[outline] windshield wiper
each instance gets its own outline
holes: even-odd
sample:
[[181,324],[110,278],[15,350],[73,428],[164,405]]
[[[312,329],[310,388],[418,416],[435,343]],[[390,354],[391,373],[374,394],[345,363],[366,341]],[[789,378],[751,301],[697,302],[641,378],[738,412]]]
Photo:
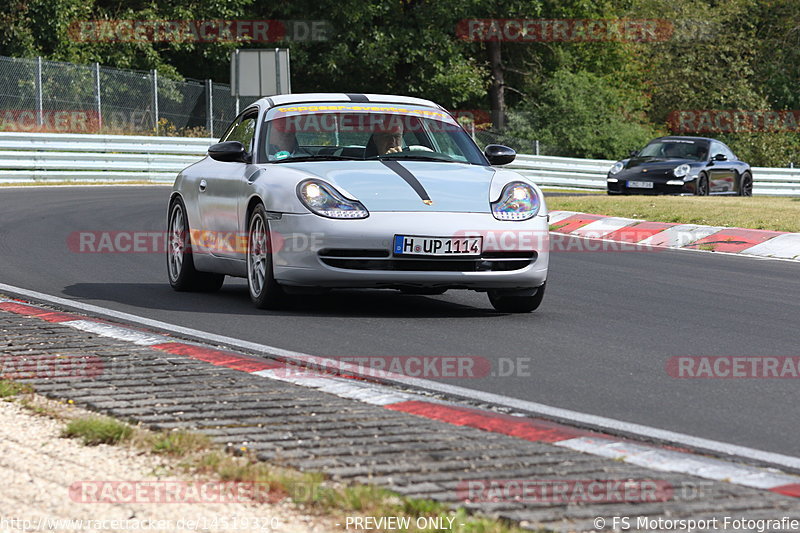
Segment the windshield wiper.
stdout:
[[319,154],[315,155],[291,157],[270,161],[270,163],[298,162],[309,161],[319,161],[342,160],[361,160],[361,158],[344,156],[329,154]]

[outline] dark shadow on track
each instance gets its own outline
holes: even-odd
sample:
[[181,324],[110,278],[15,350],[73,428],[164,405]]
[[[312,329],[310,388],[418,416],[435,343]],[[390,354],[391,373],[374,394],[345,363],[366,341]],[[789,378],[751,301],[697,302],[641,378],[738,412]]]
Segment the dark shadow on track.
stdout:
[[294,295],[285,310],[259,310],[253,307],[249,299],[245,284],[236,285],[227,281],[222,289],[214,293],[176,293],[165,283],[80,283],[67,286],[63,291],[64,295],[74,299],[117,302],[142,309],[144,316],[149,309],[160,309],[179,312],[186,312],[272,316],[337,317],[440,318],[444,319],[457,318],[496,317],[504,316],[492,309],[487,301],[483,309],[448,301],[447,296],[435,297],[402,294],[393,290],[336,290],[320,295]]

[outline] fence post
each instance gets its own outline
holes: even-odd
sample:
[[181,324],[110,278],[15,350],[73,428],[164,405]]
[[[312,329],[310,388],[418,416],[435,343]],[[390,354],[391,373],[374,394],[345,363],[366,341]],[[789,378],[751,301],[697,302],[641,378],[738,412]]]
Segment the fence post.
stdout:
[[37,78],[36,82],[37,96],[37,123],[40,128],[43,126],[43,107],[42,66],[42,57],[38,55],[37,60]]
[[156,135],[159,135],[159,120],[158,97],[158,79],[157,70],[153,69],[152,71],[153,87],[153,107],[154,117],[155,131]]
[[535,140],[534,143],[534,154],[538,156],[540,151],[539,140]]
[[215,136],[214,135],[213,116],[213,85],[211,79],[206,79],[206,105],[207,129],[211,137]]
[[95,80],[96,102],[98,118],[98,132],[102,131],[102,126],[103,120],[102,120],[101,97],[100,67],[99,62],[95,62]]

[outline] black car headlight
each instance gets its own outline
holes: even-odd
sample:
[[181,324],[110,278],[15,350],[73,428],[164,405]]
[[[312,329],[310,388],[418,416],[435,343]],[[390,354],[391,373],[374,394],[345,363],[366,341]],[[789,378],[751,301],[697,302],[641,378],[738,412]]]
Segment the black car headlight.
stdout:
[[686,176],[690,173],[691,169],[689,164],[682,164],[673,169],[674,176],[680,178]]

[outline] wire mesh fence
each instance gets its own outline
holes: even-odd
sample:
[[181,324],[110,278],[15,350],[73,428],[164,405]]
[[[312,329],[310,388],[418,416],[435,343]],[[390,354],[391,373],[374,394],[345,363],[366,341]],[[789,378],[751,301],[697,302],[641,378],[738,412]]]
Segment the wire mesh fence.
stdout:
[[0,131],[127,134],[132,135],[173,135],[207,137],[219,136],[236,115],[238,111],[253,102],[253,98],[240,98],[239,103],[231,94],[229,85],[214,83],[209,80],[175,80],[161,77],[154,71],[132,71],[94,65],[80,65],[46,60],[0,57]]
[[[97,65],[79,65],[36,58],[25,59],[0,56],[0,131],[46,132],[219,137],[241,109],[253,102],[254,98],[240,98],[238,105],[229,85],[214,83],[210,80],[176,80],[162,77],[153,71],[124,70]],[[476,142],[483,148],[488,144],[505,144],[520,152],[546,155],[557,150],[541,144],[537,141],[515,138],[502,133],[472,128]]]

